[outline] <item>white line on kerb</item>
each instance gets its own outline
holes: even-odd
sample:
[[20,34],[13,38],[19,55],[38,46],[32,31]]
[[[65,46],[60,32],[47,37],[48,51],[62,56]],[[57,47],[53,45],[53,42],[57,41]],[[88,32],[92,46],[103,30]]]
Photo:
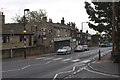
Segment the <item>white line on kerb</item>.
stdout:
[[112,75],[103,73],[90,70],[86,69],[84,69],[90,72],[99,74],[109,76],[118,77],[120,77],[116,75]]
[[[95,71],[90,70],[86,69],[87,71],[99,74],[103,75],[116,77],[120,77],[120,76],[109,74],[104,73]],[[97,69],[93,69],[92,65],[91,67],[90,64],[87,65],[92,69],[95,70]]]

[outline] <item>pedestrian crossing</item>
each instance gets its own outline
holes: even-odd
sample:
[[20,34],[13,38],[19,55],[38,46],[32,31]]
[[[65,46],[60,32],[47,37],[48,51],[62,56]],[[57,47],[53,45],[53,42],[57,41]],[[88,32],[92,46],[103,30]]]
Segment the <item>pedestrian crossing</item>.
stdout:
[[72,62],[73,63],[81,61],[80,59],[67,58],[63,58],[57,57],[59,58],[51,57],[38,57],[40,58],[35,58],[36,60],[49,61],[49,63],[53,61],[57,61],[66,62]]

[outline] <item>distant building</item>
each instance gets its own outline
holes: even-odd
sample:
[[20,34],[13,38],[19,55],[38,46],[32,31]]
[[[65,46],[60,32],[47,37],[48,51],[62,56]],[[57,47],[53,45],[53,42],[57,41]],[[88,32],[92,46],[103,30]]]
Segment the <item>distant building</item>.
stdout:
[[82,32],[82,30],[79,32],[77,32],[77,38],[76,36],[77,41],[77,44],[80,45],[86,45],[90,46],[91,35],[87,32],[89,31],[86,31],[86,33]]
[[91,41],[90,45],[94,47],[97,46],[99,46],[99,36],[97,35],[92,35],[91,37]]

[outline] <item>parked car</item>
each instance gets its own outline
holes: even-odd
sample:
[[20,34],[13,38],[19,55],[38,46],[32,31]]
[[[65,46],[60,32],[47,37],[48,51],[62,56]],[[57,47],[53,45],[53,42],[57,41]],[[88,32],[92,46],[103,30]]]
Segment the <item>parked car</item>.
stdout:
[[84,47],[82,45],[78,45],[75,49],[75,52],[80,51],[84,51]]
[[101,42],[100,47],[108,47],[108,44],[102,43]]
[[88,45],[83,45],[83,47],[85,51],[89,50],[89,49]]
[[67,46],[65,46],[57,50],[57,54],[70,54],[71,52],[71,47]]
[[113,44],[112,43],[108,43],[108,47],[112,47]]

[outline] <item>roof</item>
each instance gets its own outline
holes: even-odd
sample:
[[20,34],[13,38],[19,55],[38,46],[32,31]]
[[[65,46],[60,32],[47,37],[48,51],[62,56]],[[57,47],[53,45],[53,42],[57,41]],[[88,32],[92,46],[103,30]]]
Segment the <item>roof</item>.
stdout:
[[54,26],[54,28],[61,28],[68,29],[70,28],[66,25],[61,24],[57,23],[52,23],[52,26]]
[[[5,35],[9,35],[13,32],[14,35],[20,35],[25,34],[23,32],[24,28],[22,24],[14,23],[10,24],[7,24],[3,25],[2,30],[2,34]],[[34,33],[31,33],[31,32],[27,30],[26,36],[27,35],[32,35]]]
[[82,32],[77,32],[77,34],[81,34],[91,36],[91,34],[83,32],[81,33]]

